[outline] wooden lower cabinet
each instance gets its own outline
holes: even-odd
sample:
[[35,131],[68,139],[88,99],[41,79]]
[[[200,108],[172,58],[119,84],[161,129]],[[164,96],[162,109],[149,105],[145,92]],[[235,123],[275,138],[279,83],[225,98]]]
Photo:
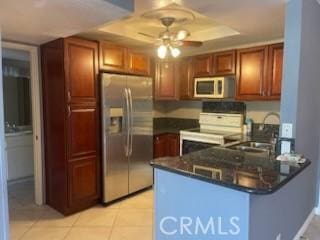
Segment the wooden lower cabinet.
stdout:
[[97,160],[95,156],[91,156],[93,157],[88,157],[79,159],[75,159],[69,162],[68,163],[68,171],[69,205],[71,208],[75,206],[81,209],[82,208],[92,204],[93,200],[98,198],[100,193],[100,189],[99,178],[97,175],[98,166],[97,165]]
[[180,154],[180,138],[179,134],[169,133],[163,133],[165,134],[161,134],[154,136],[154,158],[165,157],[172,157],[179,156]]

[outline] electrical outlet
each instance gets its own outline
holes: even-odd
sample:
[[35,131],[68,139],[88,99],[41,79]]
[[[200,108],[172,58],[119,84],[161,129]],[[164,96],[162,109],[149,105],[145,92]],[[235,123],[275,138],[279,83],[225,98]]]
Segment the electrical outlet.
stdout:
[[283,123],[282,126],[282,137],[285,138],[292,138],[293,136],[293,125],[290,123]]
[[281,234],[280,232],[277,236],[276,240],[281,240]]
[[287,141],[281,141],[281,154],[290,153],[291,153],[291,142]]

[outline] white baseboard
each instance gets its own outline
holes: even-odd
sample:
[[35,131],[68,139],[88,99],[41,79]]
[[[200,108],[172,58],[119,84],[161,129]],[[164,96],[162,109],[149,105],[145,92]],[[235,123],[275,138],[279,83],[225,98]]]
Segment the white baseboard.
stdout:
[[310,213],[303,225],[301,227],[296,235],[293,240],[300,240],[300,237],[303,236],[303,235],[307,229],[313,218],[317,211],[317,208],[314,208]]
[[29,177],[18,178],[20,179],[9,180],[7,181],[7,185],[10,186],[18,183],[29,182],[34,182],[34,176],[27,176]]

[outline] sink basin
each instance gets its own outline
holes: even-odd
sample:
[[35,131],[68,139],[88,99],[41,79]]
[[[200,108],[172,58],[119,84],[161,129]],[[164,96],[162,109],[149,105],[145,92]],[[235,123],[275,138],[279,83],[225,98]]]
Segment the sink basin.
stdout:
[[245,142],[238,145],[239,146],[244,146],[252,148],[257,148],[263,150],[268,150],[270,151],[274,149],[274,145],[270,143],[253,142]]
[[253,142],[245,142],[235,145],[229,147],[229,148],[242,151],[253,153],[269,153],[274,152],[274,150],[275,146],[273,144],[269,143],[256,142],[252,141]]
[[238,146],[240,145],[236,146],[233,148],[241,151],[242,151],[254,153],[260,153],[269,152],[269,150],[268,149],[258,148],[246,146]]

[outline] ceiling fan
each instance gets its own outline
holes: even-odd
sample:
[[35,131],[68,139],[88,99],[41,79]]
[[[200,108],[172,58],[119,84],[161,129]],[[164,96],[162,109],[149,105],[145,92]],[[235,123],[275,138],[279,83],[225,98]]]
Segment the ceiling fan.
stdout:
[[139,34],[148,37],[155,39],[155,45],[158,46],[157,51],[158,57],[164,59],[167,55],[168,49],[173,57],[177,57],[179,56],[181,52],[179,48],[180,47],[184,46],[185,47],[198,47],[202,46],[203,43],[199,41],[189,41],[185,40],[189,35],[190,37],[190,32],[186,30],[183,29],[176,32],[170,31],[169,27],[170,28],[176,20],[174,17],[164,17],[160,18],[161,23],[166,27],[166,30],[160,33],[158,37],[153,36],[145,33],[139,32]]

